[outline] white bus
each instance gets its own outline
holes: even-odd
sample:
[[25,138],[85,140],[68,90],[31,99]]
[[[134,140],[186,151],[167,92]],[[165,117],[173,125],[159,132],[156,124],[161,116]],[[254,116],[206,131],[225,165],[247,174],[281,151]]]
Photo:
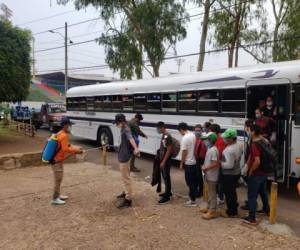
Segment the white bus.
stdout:
[[119,130],[112,124],[116,113],[124,113],[129,121],[136,112],[140,112],[145,116],[140,128],[147,134],[148,139],[141,138],[140,148],[142,152],[154,154],[159,146],[160,140],[156,127],[157,121],[164,121],[167,127],[172,134],[179,138],[176,128],[178,123],[184,121],[190,126],[206,122],[217,123],[221,125],[222,129],[233,127],[238,130],[240,140],[244,140],[244,121],[249,118],[255,119],[255,111],[260,101],[271,95],[278,110],[277,123],[277,149],[279,153],[279,181],[287,181],[289,177],[300,178],[300,60],[287,62],[259,65],[222,70],[173,75],[166,77],[129,81],[116,82],[71,88],[67,93],[67,114],[75,124],[72,129],[72,133],[76,136],[97,141],[101,144],[107,144],[117,146],[119,142]]

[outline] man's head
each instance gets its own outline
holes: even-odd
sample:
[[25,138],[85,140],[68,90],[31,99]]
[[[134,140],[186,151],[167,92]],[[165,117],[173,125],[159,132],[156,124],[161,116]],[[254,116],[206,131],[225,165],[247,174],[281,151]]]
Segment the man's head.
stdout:
[[268,96],[266,100],[266,105],[268,108],[272,108],[273,106],[273,97],[272,96]]
[[126,124],[126,118],[124,114],[117,114],[115,117],[115,123],[118,128],[121,128],[125,126]]
[[194,131],[194,132],[197,137],[201,137],[203,129],[201,124],[197,124],[196,126],[195,124]]
[[158,133],[162,134],[166,131],[166,127],[164,122],[163,121],[159,121],[157,124],[157,129]]
[[141,113],[136,113],[135,118],[138,122],[141,122],[143,119],[143,117]]
[[204,129],[203,127],[204,132],[208,133],[210,131],[211,123],[209,122],[205,122],[204,125]]
[[210,132],[216,133],[218,135],[220,133],[221,129],[220,125],[216,124],[212,124],[210,127]]
[[247,121],[246,119],[245,126],[245,132],[250,133],[250,127],[254,124],[254,120],[250,119],[248,119]]
[[188,131],[188,127],[187,123],[183,122],[182,122],[180,123],[179,123],[177,128],[180,134],[183,135]]
[[237,130],[233,128],[228,128],[222,135],[223,140],[224,138],[224,143],[230,145],[236,142],[237,138]]
[[263,113],[261,109],[259,109],[259,108],[255,110],[255,115],[256,119],[259,119],[263,117]]
[[260,136],[261,134],[261,127],[259,125],[255,124],[253,124],[250,128],[252,138],[256,138]]
[[61,122],[62,129],[67,133],[70,133],[71,131],[72,124],[73,124],[68,117],[62,117]]
[[210,133],[204,134],[202,136],[202,140],[204,140],[206,145],[207,145],[208,149],[209,148],[215,145],[216,142],[218,137],[217,138],[217,134],[213,132],[208,132]]

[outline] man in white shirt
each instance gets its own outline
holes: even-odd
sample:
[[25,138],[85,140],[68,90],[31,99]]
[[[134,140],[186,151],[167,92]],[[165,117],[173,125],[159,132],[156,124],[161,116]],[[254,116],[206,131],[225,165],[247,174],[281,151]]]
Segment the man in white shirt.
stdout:
[[198,182],[197,173],[196,160],[194,155],[194,151],[196,139],[195,134],[189,131],[188,130],[188,125],[183,122],[178,125],[178,130],[183,137],[182,136],[181,145],[181,151],[182,151],[180,167],[181,169],[184,168],[185,172],[185,177],[186,183],[189,188],[189,195],[190,199],[186,204],[186,206],[193,207],[197,205],[196,201],[197,191]]

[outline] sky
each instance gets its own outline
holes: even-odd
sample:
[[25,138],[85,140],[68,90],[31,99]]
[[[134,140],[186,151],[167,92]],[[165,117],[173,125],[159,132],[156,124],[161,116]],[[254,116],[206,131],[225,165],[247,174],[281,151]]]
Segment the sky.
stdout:
[[[75,23],[99,17],[99,13],[92,7],[79,11],[75,10],[73,3],[65,5],[57,5],[55,0],[0,0],[0,4],[4,2],[13,12],[12,21],[14,25],[31,30],[34,35],[35,41],[35,53],[36,69],[37,73],[43,73],[48,70],[57,70],[62,71],[64,68],[64,48],[42,52],[41,50],[55,47],[64,46],[64,39],[57,33],[46,32],[42,34],[35,34],[43,31],[47,31],[55,28],[64,26],[66,21],[69,25]],[[106,64],[105,59],[104,47],[92,42],[68,47],[69,60],[69,68],[86,67]],[[202,15],[191,19],[187,24],[187,38],[177,43],[176,48],[178,55],[193,53],[197,53],[199,50],[200,32]],[[76,43],[97,38],[105,31],[103,20],[97,20],[68,28],[68,36],[71,41]],[[227,68],[227,52],[206,54],[204,70],[212,70]],[[196,72],[198,56],[192,56],[184,58],[180,69],[180,73]],[[163,76],[178,72],[177,60],[168,60],[161,66],[160,75]],[[70,71],[70,73],[92,73],[103,74],[107,76],[119,77],[118,73],[113,73],[109,68],[101,69],[74,71]],[[239,58],[239,66],[243,66],[252,65],[257,63],[252,57],[241,50]],[[191,15],[195,14],[202,13],[202,9],[193,5],[190,5],[186,8]],[[144,72],[144,78],[152,77],[146,72]],[[56,30],[64,36],[64,29]],[[41,21],[35,21],[47,17],[52,17]],[[208,45],[207,49],[211,49]]]

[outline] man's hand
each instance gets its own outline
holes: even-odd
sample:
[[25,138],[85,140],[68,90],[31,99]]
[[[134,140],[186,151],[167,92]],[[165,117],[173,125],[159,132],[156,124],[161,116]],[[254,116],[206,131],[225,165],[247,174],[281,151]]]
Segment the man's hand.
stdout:
[[148,136],[146,135],[143,137],[146,139],[148,139]]
[[209,169],[207,167],[203,166],[202,169],[203,172],[205,172]]
[[137,156],[141,155],[140,154],[140,152],[138,148],[137,147],[134,151],[134,155]]
[[183,169],[184,168],[183,163],[182,161],[180,164],[180,169]]
[[163,169],[165,166],[165,162],[163,160],[160,164],[160,168]]

